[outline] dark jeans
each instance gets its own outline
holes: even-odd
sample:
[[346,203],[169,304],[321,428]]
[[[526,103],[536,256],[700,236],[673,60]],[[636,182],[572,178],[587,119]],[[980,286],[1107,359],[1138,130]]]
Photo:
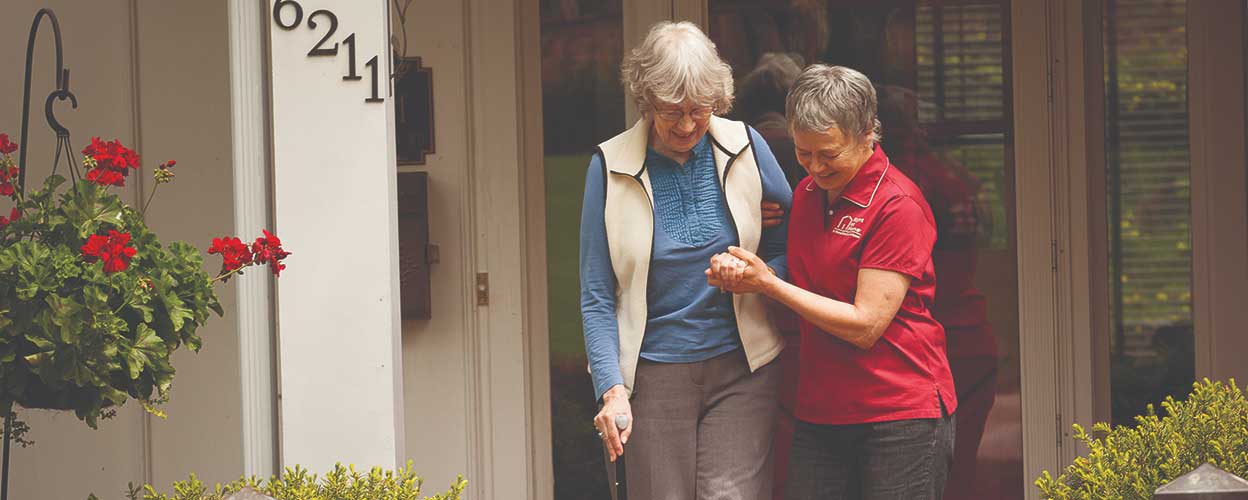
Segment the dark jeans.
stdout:
[[939,419],[919,419],[851,425],[824,425],[796,422],[787,484],[785,488],[787,500],[940,500],[953,459],[954,443],[954,417],[950,415]]

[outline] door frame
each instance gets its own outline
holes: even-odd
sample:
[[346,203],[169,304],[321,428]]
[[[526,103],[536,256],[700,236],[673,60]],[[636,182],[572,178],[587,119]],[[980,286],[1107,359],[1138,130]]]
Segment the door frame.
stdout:
[[[1030,484],[1044,470],[1055,471],[1076,455],[1068,429],[1073,421],[1090,421],[1092,396],[1079,388],[1091,378],[1091,362],[1074,355],[1091,349],[1075,340],[1092,338],[1086,333],[1093,320],[1089,286],[1096,281],[1088,269],[1088,253],[1076,255],[1069,251],[1070,243],[1086,241],[1089,221],[1072,215],[1086,212],[1088,182],[1072,178],[1062,167],[1086,165],[1095,130],[1083,126],[1084,79],[1092,77],[1082,67],[1101,62],[1083,60],[1084,46],[1093,42],[1099,55],[1099,36],[1085,38],[1081,27],[1085,9],[1079,0],[1048,0],[1041,2],[1013,0],[1009,11],[1014,131],[1015,209],[1019,311],[1019,331],[1025,492],[1028,499],[1038,498],[1038,491]],[[706,29],[709,17],[707,0],[645,0],[641,13],[671,13],[673,19],[693,21]],[[651,19],[625,12],[625,40],[640,40],[649,24],[663,18]],[[1042,71],[1049,78],[1026,78]],[[1018,98],[1045,95],[1047,100]]]
[[[1108,255],[1107,237],[1104,160],[1102,0],[1011,1],[1013,96],[1042,96],[1046,99],[1014,99],[1015,192],[1019,299],[1019,327],[1023,406],[1024,486],[1028,500],[1039,496],[1030,483],[1044,469],[1055,473],[1082,451],[1070,434],[1071,424],[1109,421],[1108,268],[1093,257]],[[1214,95],[1243,96],[1248,70],[1242,59],[1248,48],[1244,1],[1216,0],[1227,5],[1189,3],[1189,32],[1218,34],[1191,38],[1189,69],[1192,103],[1193,293],[1197,351],[1197,376],[1248,380],[1248,368],[1229,358],[1248,349],[1248,337],[1215,327],[1248,323],[1248,311],[1229,302],[1248,293],[1248,182],[1240,165],[1245,165],[1245,101],[1204,99]],[[522,124],[520,133],[524,167],[526,311],[530,438],[532,460],[530,498],[553,498],[550,415],[545,245],[540,76],[540,17],[538,0],[520,0],[519,12]],[[689,20],[707,28],[708,0],[638,0],[625,7],[623,30],[626,48],[640,40],[651,23],[662,19]],[[1239,51],[1215,43],[1236,30],[1246,39]],[[1228,8],[1241,8],[1241,16],[1210,15]],[[631,103],[627,102],[627,125],[637,118]]]
[[[1085,450],[1070,438],[1071,423],[1110,422],[1110,340],[1107,212],[1104,137],[1103,0],[1050,0],[1044,24],[1057,36],[1050,43],[1051,113],[1059,124],[1051,135],[1055,143],[1053,173],[1061,190],[1055,194],[1056,233],[1058,293],[1065,311],[1059,311],[1057,388],[1059,392],[1058,418],[1063,436],[1057,454],[1060,466],[1068,463]],[[1235,354],[1248,351],[1248,338],[1234,328],[1248,322],[1248,312],[1234,299],[1248,295],[1248,180],[1245,172],[1246,102],[1245,88],[1248,46],[1248,4],[1239,0],[1204,0],[1188,2],[1188,95],[1191,180],[1192,296],[1197,378],[1248,380],[1248,369]],[[1241,45],[1218,43],[1238,37]]]

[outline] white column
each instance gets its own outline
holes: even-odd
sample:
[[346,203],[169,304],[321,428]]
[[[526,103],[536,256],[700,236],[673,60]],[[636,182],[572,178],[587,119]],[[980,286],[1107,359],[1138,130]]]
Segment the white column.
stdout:
[[[299,23],[288,31],[278,26],[272,14],[275,2],[267,2],[270,43],[274,208],[277,233],[293,254],[277,288],[281,460],[284,465],[301,464],[315,471],[327,469],[337,462],[393,467],[400,458],[402,437],[401,371],[399,346],[396,199],[392,104],[388,98],[389,61],[387,3],[381,0],[299,0],[301,19],[290,0],[280,12],[283,24]],[[357,80],[346,81],[350,46],[343,42],[354,34]],[[313,57],[307,54],[324,39],[321,48],[339,48],[336,56]],[[375,84],[382,102],[366,102]],[[337,17],[336,32],[326,37],[335,24],[322,8]]]
[[[233,152],[234,223],[236,232],[246,238],[260,234],[261,229],[270,227],[268,166],[267,77],[265,35],[266,9],[252,0],[231,0],[228,5],[231,113]],[[271,280],[265,276],[246,276],[235,281],[237,289],[237,307],[234,318],[239,334],[241,421],[243,452],[243,474],[250,476],[268,477],[276,471],[276,436],[272,299]]]

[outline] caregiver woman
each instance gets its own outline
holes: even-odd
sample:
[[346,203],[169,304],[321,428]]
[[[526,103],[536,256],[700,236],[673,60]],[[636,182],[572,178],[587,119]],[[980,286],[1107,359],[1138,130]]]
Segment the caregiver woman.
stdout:
[[[710,257],[734,245],[760,253],[776,271],[784,272],[785,226],[762,228],[762,200],[778,201],[787,210],[792,194],[779,165],[759,134],[742,123],[714,116],[731,108],[734,87],[729,66],[720,59],[713,43],[693,23],[658,23],[622,63],[622,79],[643,116],[634,127],[600,145],[588,168],[580,234],[581,308],[586,346],[595,390],[603,405],[594,423],[614,459],[628,450],[627,485],[630,500],[665,499],[764,499],[771,490],[771,436],[777,408],[778,368],[771,362],[783,349],[782,339],[768,320],[764,296],[726,294],[708,285],[703,272]],[[613,423],[617,415],[631,416],[631,425],[619,433]]]
[[876,92],[867,77],[849,68],[813,65],[798,78],[785,101],[798,161],[810,175],[796,187],[789,221],[788,262],[791,284],[775,276],[753,252],[733,247],[728,254],[715,256],[706,272],[710,283],[740,293],[762,293],[800,314],[801,345],[794,439],[785,492],[787,500],[886,499],[940,499],[953,456],[953,415],[958,404],[945,352],[945,332],[929,311],[935,289],[932,252],[937,230],[929,205],[915,184],[892,165],[879,145]]

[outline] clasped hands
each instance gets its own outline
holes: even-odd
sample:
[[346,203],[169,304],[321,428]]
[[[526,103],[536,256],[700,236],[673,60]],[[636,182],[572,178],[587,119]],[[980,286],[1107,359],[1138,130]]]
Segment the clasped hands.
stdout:
[[727,252],[714,255],[710,260],[710,265],[705,271],[709,285],[718,288],[722,291],[741,294],[746,293],[761,293],[778,278],[770,267],[756,254],[736,246],[730,246]]

